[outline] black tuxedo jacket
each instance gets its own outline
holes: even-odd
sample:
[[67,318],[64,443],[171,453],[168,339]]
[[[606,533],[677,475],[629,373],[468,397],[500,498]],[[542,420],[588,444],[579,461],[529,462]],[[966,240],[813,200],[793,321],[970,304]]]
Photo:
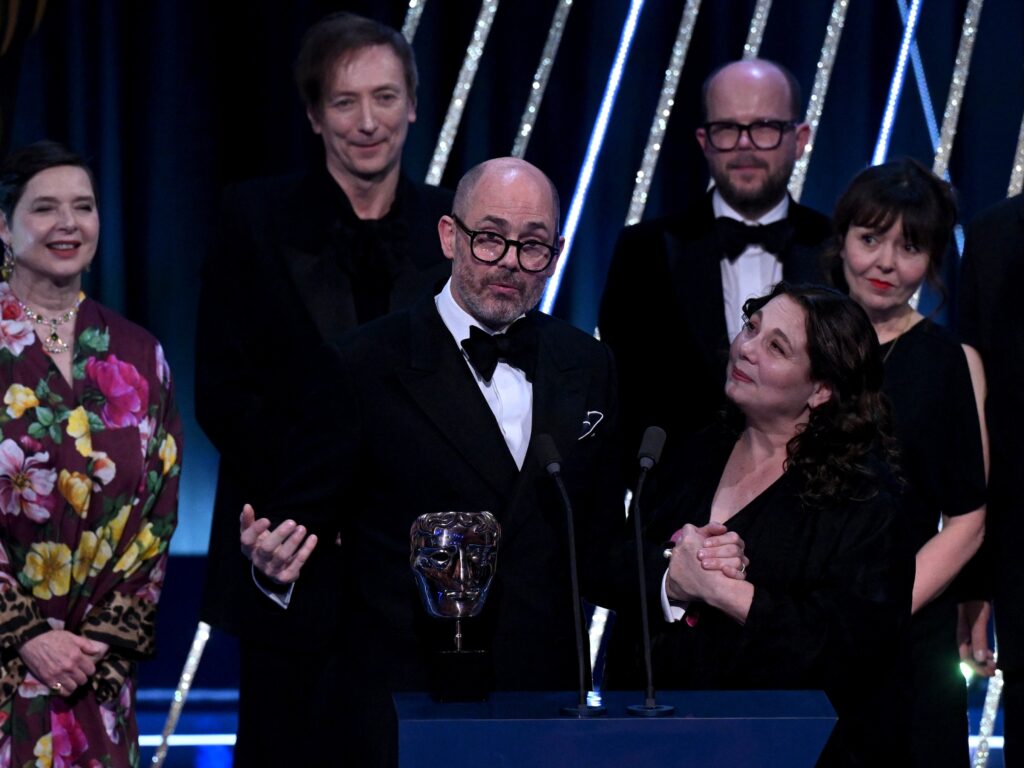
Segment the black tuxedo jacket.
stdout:
[[[243,502],[251,502],[259,511],[276,481],[273,469],[279,436],[307,415],[302,393],[318,375],[323,343],[340,341],[358,322],[349,254],[351,241],[377,223],[360,223],[337,185],[323,169],[306,176],[246,182],[228,189],[224,195],[220,237],[204,262],[197,334],[196,412],[199,423],[220,453],[217,495],[212,525],[201,617],[218,628],[237,633],[248,628],[270,643],[322,645],[329,633],[295,632],[288,614],[251,626],[243,619],[252,613],[249,564],[238,551],[238,516]],[[436,228],[439,217],[450,211],[452,195],[448,191],[413,183],[402,177],[391,212],[378,224],[389,228],[388,276],[391,309],[405,308],[448,276],[450,268],[440,249]]]
[[[393,690],[425,688],[425,651],[432,649],[437,622],[425,620],[409,563],[409,528],[421,513],[451,510],[491,510],[503,528],[495,580],[482,619],[467,628],[469,645],[492,650],[494,683],[501,689],[575,688],[576,670],[565,517],[553,482],[540,467],[534,451],[537,435],[551,434],[563,458],[563,474],[573,503],[584,588],[596,598],[613,579],[596,564],[623,523],[621,500],[617,493],[616,390],[611,356],[607,348],[565,323],[534,311],[524,320],[538,325],[540,342],[533,384],[532,440],[521,471],[517,466],[459,348],[428,297],[409,309],[364,326],[341,345],[322,378],[330,393],[312,397],[311,418],[301,441],[290,448],[296,455],[288,477],[281,477],[279,498],[270,510],[272,518],[300,520],[319,534],[324,546],[340,538],[341,565],[339,595],[341,642]],[[311,620],[325,609],[318,595],[320,567],[313,557],[298,581],[288,611],[310,609]],[[601,414],[596,428],[584,438],[584,420]],[[447,625],[439,633],[450,644],[452,628]]]
[[[442,322],[431,297],[413,307],[362,327],[342,343],[322,378],[330,394],[311,396],[310,421],[301,441],[288,446],[294,460],[287,476],[280,474],[280,497],[270,510],[272,519],[295,518],[320,535],[320,543],[296,584],[288,610],[301,612],[311,626],[329,610],[337,609],[345,695],[355,703],[346,718],[346,739],[359,764],[372,764],[392,743],[390,690],[426,690],[432,652],[452,648],[453,624],[428,618],[421,606],[409,561],[409,529],[421,513],[450,510],[491,510],[502,526],[495,578],[482,616],[463,622],[467,648],[489,650],[491,682],[499,689],[575,689],[577,680],[566,522],[553,481],[542,471],[534,451],[538,434],[550,434],[561,452],[563,473],[573,505],[584,593],[600,599],[616,578],[605,565],[605,553],[623,525],[616,434],[616,388],[611,354],[602,344],[563,322],[533,311],[523,322],[536,323],[540,340],[533,384],[532,438],[522,470],[518,469],[455,340]],[[334,607],[320,597],[321,582],[336,576],[318,555],[338,539],[341,566]],[[587,416],[597,427],[584,437]],[[266,600],[265,611],[279,611]]]
[[993,570],[1000,667],[1018,672],[1024,668],[1024,583],[1017,567],[1024,542],[1024,439],[1020,419],[1024,409],[1024,336],[1020,316],[1019,286],[1024,282],[1024,196],[1018,195],[997,205],[977,217],[969,226],[961,268],[958,322],[962,340],[977,349],[984,360],[988,390],[986,408],[991,458],[985,543],[982,551]]
[[[602,340],[612,348],[618,364],[622,401],[623,443],[626,451],[634,453],[644,429],[652,424],[665,428],[672,442],[709,424],[722,404],[729,339],[725,321],[720,266],[722,252],[714,228],[712,200],[710,191],[698,205],[680,214],[644,222],[624,229],[617,242],[600,308],[599,327]],[[821,282],[820,247],[832,232],[828,218],[791,200],[788,219],[793,228],[788,247],[779,255],[785,279],[792,282]]]

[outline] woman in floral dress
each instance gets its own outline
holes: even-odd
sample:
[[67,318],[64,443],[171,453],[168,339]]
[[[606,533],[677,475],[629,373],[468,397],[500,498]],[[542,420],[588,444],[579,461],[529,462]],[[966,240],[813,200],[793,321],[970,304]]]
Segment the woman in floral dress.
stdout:
[[134,687],[135,662],[153,651],[155,614],[176,516],[181,437],[168,368],[161,347],[152,335],[81,293],[81,275],[95,255],[99,225],[91,174],[80,158],[59,145],[44,141],[13,153],[0,168],[0,231],[6,280],[0,286],[0,552],[0,767],[34,768],[130,766],[139,764]]

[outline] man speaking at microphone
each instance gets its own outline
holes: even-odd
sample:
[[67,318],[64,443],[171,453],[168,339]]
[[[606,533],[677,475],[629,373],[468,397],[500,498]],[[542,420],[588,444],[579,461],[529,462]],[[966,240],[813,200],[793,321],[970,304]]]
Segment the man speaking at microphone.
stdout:
[[534,310],[560,254],[559,199],[552,182],[534,166],[513,158],[487,161],[469,171],[458,186],[451,215],[442,216],[437,227],[443,252],[452,262],[452,277],[440,292],[410,309],[367,325],[341,345],[322,378],[324,393],[307,393],[311,423],[301,433],[315,437],[289,443],[282,458],[279,499],[258,521],[248,506],[242,516],[242,546],[280,604],[310,598],[319,551],[340,542],[343,563],[340,648],[347,667],[337,676],[338,696],[348,702],[340,737],[331,741],[352,766],[397,764],[392,690],[427,690],[429,654],[451,643],[451,627],[430,621],[422,611],[409,564],[409,525],[421,512],[492,511],[503,528],[494,584],[478,623],[463,628],[467,646],[487,650],[495,689],[576,689],[577,671],[565,516],[556,488],[535,457],[535,437],[551,434],[562,456],[562,474],[573,505],[583,593],[597,597],[610,576],[603,557],[622,526],[613,364],[610,352],[586,333]]

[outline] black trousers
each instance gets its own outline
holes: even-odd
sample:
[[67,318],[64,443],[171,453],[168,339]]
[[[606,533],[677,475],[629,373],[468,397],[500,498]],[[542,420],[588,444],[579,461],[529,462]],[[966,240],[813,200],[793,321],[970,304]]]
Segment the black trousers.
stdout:
[[240,643],[239,725],[234,757],[235,768],[269,768],[273,766],[325,766],[356,765],[343,760],[344,745],[339,743],[340,708],[341,692],[337,682],[337,667],[333,653],[290,650],[268,646],[243,639]]
[[919,768],[969,768],[967,688],[959,666],[960,661],[956,637],[956,605],[941,598],[916,615],[913,622],[910,667],[908,671],[913,681],[913,700],[911,710],[911,745],[914,767]]

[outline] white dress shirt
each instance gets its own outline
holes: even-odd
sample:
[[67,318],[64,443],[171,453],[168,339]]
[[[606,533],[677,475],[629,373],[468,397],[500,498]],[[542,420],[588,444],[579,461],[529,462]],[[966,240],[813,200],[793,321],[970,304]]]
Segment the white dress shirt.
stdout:
[[[759,245],[750,245],[736,260],[722,259],[720,263],[725,316],[729,339],[733,339],[739,332],[742,326],[742,307],[745,301],[752,297],[765,295],[782,278],[782,265],[777,256],[766,251]],[[778,205],[756,220],[746,219],[725,202],[716,188],[711,199],[715,217],[726,217],[751,225],[766,225],[785,219],[788,214],[789,196],[785,195]]]
[[[532,412],[533,398],[532,383],[528,381],[523,371],[510,365],[503,361],[499,361],[490,382],[486,382],[473,367],[461,346],[461,342],[469,337],[469,328],[475,325],[491,335],[495,332],[483,327],[470,315],[457,304],[451,292],[451,279],[435,298],[435,303],[442,320],[461,351],[466,363],[497,422],[508,448],[518,467],[522,469],[532,430]],[[288,608],[294,585],[290,585],[286,590],[277,592],[267,589],[256,577],[253,565],[253,580],[263,593],[282,608]]]
[[507,446],[518,467],[522,469],[532,430],[532,414],[533,396],[532,385],[523,371],[510,365],[504,361],[499,361],[490,382],[485,381],[473,367],[460,343],[469,337],[471,327],[475,326],[491,335],[506,331],[508,326],[496,332],[484,327],[457,304],[451,291],[451,279],[434,299],[442,320],[462,352],[465,361],[496,420]]

